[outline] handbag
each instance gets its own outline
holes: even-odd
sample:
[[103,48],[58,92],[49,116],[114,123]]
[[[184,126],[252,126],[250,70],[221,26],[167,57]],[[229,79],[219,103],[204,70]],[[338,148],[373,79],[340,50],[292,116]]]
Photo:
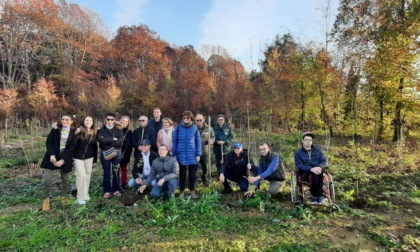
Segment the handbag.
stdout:
[[102,152],[103,156],[105,160],[110,160],[117,156],[118,155],[117,150],[113,147],[110,148],[110,149],[103,151]]

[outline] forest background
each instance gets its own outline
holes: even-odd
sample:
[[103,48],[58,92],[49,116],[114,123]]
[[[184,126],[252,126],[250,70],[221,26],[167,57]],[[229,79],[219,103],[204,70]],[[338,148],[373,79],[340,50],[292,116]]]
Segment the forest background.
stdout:
[[389,140],[398,141],[403,137],[418,138],[420,93],[419,86],[419,9],[419,0],[379,1],[341,1],[332,30],[325,32],[325,44],[320,47],[313,43],[301,44],[290,34],[277,35],[263,51],[264,58],[259,62],[260,69],[249,72],[222,47],[207,45],[200,49],[200,54],[191,46],[176,46],[160,39],[158,35],[144,24],[120,27],[115,37],[109,40],[105,36],[106,28],[100,18],[92,11],[64,1],[40,0],[22,0],[12,1],[2,0],[0,18],[1,65],[0,74],[0,125],[5,128],[35,124],[43,125],[56,120],[61,113],[66,112],[82,117],[86,115],[102,118],[106,112],[110,111],[136,118],[141,114],[151,115],[153,107],[159,106],[165,115],[178,120],[184,109],[209,115],[226,114],[232,123],[238,125],[246,121],[249,110],[250,126],[266,131],[294,132],[301,130],[318,130],[328,138],[335,136],[363,136],[375,141]]

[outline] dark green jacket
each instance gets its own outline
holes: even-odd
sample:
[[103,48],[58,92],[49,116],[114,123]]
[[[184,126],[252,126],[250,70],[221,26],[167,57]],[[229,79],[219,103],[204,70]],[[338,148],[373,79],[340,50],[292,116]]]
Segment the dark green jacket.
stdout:
[[221,155],[221,145],[218,144],[218,141],[224,141],[225,143],[223,146],[223,154],[227,154],[230,150],[229,146],[233,139],[233,134],[232,130],[226,122],[221,128],[218,124],[213,128],[215,136],[215,142],[213,146],[213,150],[215,155]]

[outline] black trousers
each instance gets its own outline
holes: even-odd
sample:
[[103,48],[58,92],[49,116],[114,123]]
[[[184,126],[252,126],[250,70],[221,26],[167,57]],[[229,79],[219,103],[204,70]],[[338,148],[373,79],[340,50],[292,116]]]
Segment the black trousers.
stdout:
[[184,191],[186,186],[186,176],[187,170],[188,168],[189,186],[190,191],[195,189],[196,173],[197,175],[198,165],[196,164],[194,165],[187,165],[189,166],[180,165],[180,174],[179,178],[180,186],[180,191]]

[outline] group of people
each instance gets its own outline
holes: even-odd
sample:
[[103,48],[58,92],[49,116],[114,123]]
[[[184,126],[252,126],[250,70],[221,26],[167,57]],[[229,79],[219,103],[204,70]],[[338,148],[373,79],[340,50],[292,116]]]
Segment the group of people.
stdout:
[[[193,115],[191,111],[185,111],[178,126],[174,127],[173,121],[167,117],[161,118],[162,112],[155,107],[151,121],[147,116],[139,116],[139,128],[132,131],[129,116],[123,116],[117,123],[115,114],[111,113],[106,114],[104,125],[97,130],[92,117],[86,116],[79,127],[74,127],[73,116],[63,115],[59,124],[53,126],[46,140],[47,150],[41,164],[44,169],[44,195],[43,210],[48,211],[50,207],[49,199],[55,170],[59,170],[61,177],[61,194],[66,199],[69,187],[69,176],[74,164],[77,190],[77,204],[83,205],[90,200],[89,191],[92,169],[97,160],[99,145],[100,159],[103,170],[103,198],[120,197],[127,186],[136,188],[141,194],[150,189],[150,197],[159,198],[166,192],[167,197],[172,197],[179,186],[179,197],[184,199],[188,173],[188,189],[191,199],[200,198],[195,189],[196,178],[199,164],[202,169],[201,179],[204,185],[209,186],[206,178],[211,150],[215,156],[219,180],[223,185],[225,194],[232,192],[231,184],[236,183],[245,194],[250,196],[259,188],[262,180],[267,180],[269,184],[268,191],[272,196],[280,192],[286,178],[279,155],[271,151],[267,142],[259,145],[260,157],[256,166],[250,157],[249,153],[240,142],[234,142],[231,150],[230,146],[233,141],[233,132],[223,115],[218,115],[216,124],[213,128],[205,122],[205,117],[201,114]],[[295,153],[295,162],[298,169],[304,173],[304,177],[312,182],[313,204],[322,204],[322,171],[327,165],[325,157],[320,150],[312,145],[312,140],[315,136],[311,132],[303,135],[302,148]],[[132,176],[129,180],[127,171],[134,148],[134,163],[132,169]]]

